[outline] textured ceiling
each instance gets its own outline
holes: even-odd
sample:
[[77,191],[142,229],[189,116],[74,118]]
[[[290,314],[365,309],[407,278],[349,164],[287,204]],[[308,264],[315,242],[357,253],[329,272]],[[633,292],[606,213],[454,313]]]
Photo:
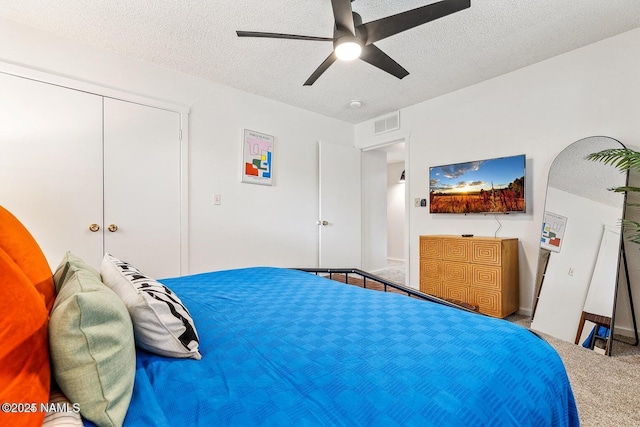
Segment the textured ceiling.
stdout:
[[[237,38],[235,30],[274,32],[333,37],[333,17],[330,0],[108,0],[1,0],[0,16],[54,33],[269,98],[349,122],[356,123],[477,83],[640,26],[640,0],[472,0],[470,8],[380,41],[375,44],[409,71],[411,75],[399,80],[362,61],[336,62],[309,88],[302,84],[332,51],[331,42],[272,39]],[[366,22],[432,3],[433,0],[356,0],[351,4]],[[355,99],[362,101],[361,109],[351,109],[348,102]]]

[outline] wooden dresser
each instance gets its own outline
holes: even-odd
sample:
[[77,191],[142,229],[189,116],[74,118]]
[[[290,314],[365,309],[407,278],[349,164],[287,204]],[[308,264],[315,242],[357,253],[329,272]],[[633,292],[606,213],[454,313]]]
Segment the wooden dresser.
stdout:
[[518,238],[465,237],[449,235],[428,235],[420,237],[420,291],[440,298],[463,301],[477,306],[479,311],[490,316],[503,318],[519,309]]

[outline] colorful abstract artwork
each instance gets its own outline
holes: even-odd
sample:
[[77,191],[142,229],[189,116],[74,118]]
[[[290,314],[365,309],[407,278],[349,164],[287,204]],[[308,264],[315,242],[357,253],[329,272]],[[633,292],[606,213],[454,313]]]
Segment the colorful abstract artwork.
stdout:
[[242,182],[266,185],[272,185],[273,173],[274,137],[269,135],[245,129],[243,139],[243,153]]
[[541,239],[541,247],[554,252],[560,252],[567,221],[567,217],[545,211]]

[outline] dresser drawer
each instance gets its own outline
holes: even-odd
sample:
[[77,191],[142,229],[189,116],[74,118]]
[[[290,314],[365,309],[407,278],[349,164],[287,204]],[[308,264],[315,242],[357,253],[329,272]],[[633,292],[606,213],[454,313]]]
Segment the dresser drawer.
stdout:
[[472,240],[470,242],[469,261],[473,263],[496,265],[501,265],[502,245],[500,241]]
[[432,279],[441,280],[443,276],[443,261],[436,259],[422,259],[420,263],[420,276],[428,279]]
[[481,288],[471,287],[469,294],[469,299],[471,303],[477,305],[480,312],[493,317],[505,317],[508,313],[503,313],[503,304],[501,292],[489,290]]
[[444,294],[442,298],[466,302],[470,301],[470,290],[469,286],[461,285],[457,285],[449,283],[445,284],[443,283],[444,288],[443,291]]
[[425,280],[421,282],[420,287],[420,291],[427,294],[440,298],[444,298],[444,287],[441,281],[435,280]]
[[474,264],[470,264],[471,276],[470,283],[475,287],[488,289],[499,290],[502,288],[502,270],[500,266]]
[[469,285],[471,282],[471,276],[470,265],[466,263],[450,261],[442,261],[442,275],[441,277],[445,285],[453,284],[462,285]]
[[469,240],[460,238],[442,238],[442,259],[452,261],[468,262],[469,250]]
[[432,259],[442,259],[442,238],[436,237],[426,237],[422,236],[420,240],[420,256]]

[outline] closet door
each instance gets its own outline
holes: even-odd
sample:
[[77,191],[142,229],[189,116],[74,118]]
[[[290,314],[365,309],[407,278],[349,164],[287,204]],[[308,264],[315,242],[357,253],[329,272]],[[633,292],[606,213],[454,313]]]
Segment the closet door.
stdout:
[[105,250],[118,258],[129,262],[145,273],[156,278],[180,276],[180,208],[181,204],[180,135],[180,113],[109,98],[104,98],[104,210]]
[[103,245],[102,238],[102,228],[95,232],[89,230],[91,224],[102,225],[102,97],[78,91],[7,74],[0,73],[0,203],[26,225],[42,248],[52,269],[57,266],[66,251],[70,250],[95,265],[101,258]]

